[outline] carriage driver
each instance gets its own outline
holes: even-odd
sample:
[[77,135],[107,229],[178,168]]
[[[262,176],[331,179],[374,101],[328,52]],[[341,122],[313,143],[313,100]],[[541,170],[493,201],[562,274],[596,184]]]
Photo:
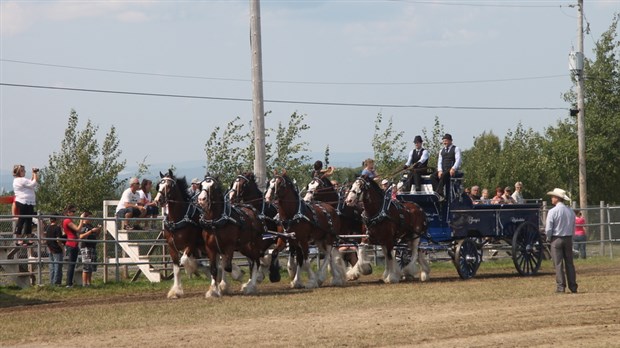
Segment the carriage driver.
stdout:
[[318,160],[314,163],[313,168],[312,177],[321,179],[326,187],[329,187],[334,186],[329,178],[333,173],[335,169],[334,167],[330,166],[329,165],[327,169],[323,169],[323,165],[322,161]]
[[437,171],[431,177],[435,192],[442,197],[445,197],[443,190],[445,186],[447,193],[449,189],[450,178],[455,176],[456,172],[461,168],[461,150],[452,143],[452,138],[451,134],[446,133],[442,139],[444,147],[440,151],[438,159]]
[[403,168],[404,169],[409,169],[409,174],[406,181],[403,186],[404,192],[409,192],[411,188],[412,180],[415,186],[415,191],[421,191],[421,175],[426,174],[428,170],[427,166],[429,157],[429,152],[421,146],[423,142],[420,135],[415,135],[414,142],[415,147],[409,152],[407,161]]

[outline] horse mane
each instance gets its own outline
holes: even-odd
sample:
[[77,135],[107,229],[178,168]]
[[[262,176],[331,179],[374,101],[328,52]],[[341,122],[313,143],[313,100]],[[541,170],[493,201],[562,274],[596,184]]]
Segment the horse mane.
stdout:
[[185,176],[177,178],[173,176],[173,178],[176,182],[181,193],[182,199],[184,201],[189,201],[191,198],[188,193],[188,187],[189,187]]
[[283,173],[281,176],[285,181],[287,185],[290,185],[293,189],[293,190],[297,195],[298,193],[298,191],[296,186],[293,181],[287,174],[288,173]]
[[256,177],[254,173],[252,172],[246,172],[241,174],[249,180],[248,185],[256,192],[260,195],[262,196],[263,194],[263,192],[259,189],[258,184],[256,181]]
[[366,182],[370,185],[370,188],[376,191],[383,192],[383,190],[376,181],[370,178],[366,175],[362,175],[362,176]]

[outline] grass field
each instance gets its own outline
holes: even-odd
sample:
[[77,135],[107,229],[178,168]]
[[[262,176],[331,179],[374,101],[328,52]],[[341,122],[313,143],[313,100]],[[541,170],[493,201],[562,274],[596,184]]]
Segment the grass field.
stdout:
[[240,283],[233,282],[233,295],[218,299],[204,299],[208,285],[205,279],[184,279],[185,298],[170,301],[164,297],[172,282],[101,284],[91,288],[66,288],[36,287],[26,289],[0,288],[0,313],[4,319],[0,333],[0,346],[85,347],[120,347],[142,345],[153,347],[206,347],[339,346],[374,347],[378,346],[481,347],[563,346],[568,347],[618,347],[620,323],[620,259],[596,257],[576,261],[579,294],[555,295],[555,279],[550,261],[545,261],[538,276],[525,278],[518,276],[511,261],[507,259],[483,263],[476,278],[462,282],[449,262],[432,263],[431,281],[423,284],[418,281],[389,285],[379,282],[380,270],[376,269],[371,275],[342,287],[327,287],[310,290],[293,290],[288,287],[288,277],[284,276],[281,283],[259,285],[260,295],[247,297],[240,294]]

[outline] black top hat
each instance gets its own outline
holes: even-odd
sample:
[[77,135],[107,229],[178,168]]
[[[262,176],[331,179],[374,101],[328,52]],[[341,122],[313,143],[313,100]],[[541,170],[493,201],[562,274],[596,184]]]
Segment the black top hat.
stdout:
[[423,143],[422,139],[420,135],[416,135],[414,139],[414,143]]
[[443,136],[442,140],[445,139],[452,141],[452,137],[451,134],[447,133]]

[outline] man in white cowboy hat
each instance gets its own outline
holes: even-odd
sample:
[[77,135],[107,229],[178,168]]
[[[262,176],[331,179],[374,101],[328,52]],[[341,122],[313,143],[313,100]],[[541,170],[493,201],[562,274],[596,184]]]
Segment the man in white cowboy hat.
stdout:
[[551,242],[551,252],[556,274],[556,292],[564,293],[568,282],[568,289],[573,293],[577,293],[577,287],[575,269],[573,261],[573,241],[572,237],[575,229],[575,215],[572,209],[563,203],[570,200],[565,190],[558,188],[554,188],[554,190],[547,193],[551,198],[551,202],[555,207],[549,210],[546,221],[545,229],[547,241]]

